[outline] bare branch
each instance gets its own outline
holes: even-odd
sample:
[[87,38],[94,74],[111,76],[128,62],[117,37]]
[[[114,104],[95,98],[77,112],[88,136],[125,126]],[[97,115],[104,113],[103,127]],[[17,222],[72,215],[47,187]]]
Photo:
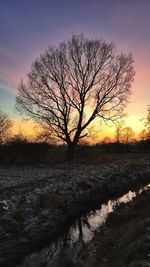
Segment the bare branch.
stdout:
[[[69,145],[71,144],[76,145],[80,138],[85,137],[82,133],[91,122],[97,117],[105,122],[110,121],[115,122],[121,115],[128,101],[130,93],[131,82],[133,81],[134,72],[132,55],[117,54],[114,45],[101,40],[89,40],[82,35],[74,35],[70,41],[61,43],[58,47],[49,46],[48,50],[37,59],[32,65],[31,71],[28,75],[28,79],[27,84],[21,83],[18,90],[17,105],[17,109],[21,112],[25,113],[25,115],[50,128],[58,137]],[[89,108],[90,112],[86,112]]]

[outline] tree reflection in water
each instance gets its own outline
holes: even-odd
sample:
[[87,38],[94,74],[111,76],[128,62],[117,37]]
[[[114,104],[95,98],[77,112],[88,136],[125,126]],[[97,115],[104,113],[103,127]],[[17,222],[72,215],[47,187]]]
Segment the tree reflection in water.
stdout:
[[84,244],[90,241],[93,237],[94,233],[100,226],[104,224],[109,214],[115,210],[121,203],[127,203],[132,201],[135,196],[141,194],[145,190],[150,189],[150,184],[137,192],[132,192],[130,191],[126,194],[119,198],[115,200],[109,200],[107,203],[103,204],[99,210],[92,211],[86,215],[84,215],[75,222],[71,227],[66,230],[64,235],[57,240],[47,248],[44,249],[25,258],[24,263],[18,267],[39,267],[43,266],[48,267],[55,267],[60,266],[62,267],[73,266],[72,264],[78,256],[81,251],[84,247]]

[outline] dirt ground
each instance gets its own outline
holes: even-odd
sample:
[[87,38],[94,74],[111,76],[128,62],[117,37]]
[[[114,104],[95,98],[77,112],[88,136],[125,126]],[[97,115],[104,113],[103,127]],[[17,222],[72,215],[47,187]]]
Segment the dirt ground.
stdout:
[[138,159],[136,158],[131,161],[127,159],[117,163],[117,162],[93,165],[91,164],[62,164],[51,167],[38,165],[36,166],[1,166],[0,169],[0,257],[0,267],[13,267],[27,255],[37,250],[42,248],[54,240],[59,235],[80,216],[90,210],[95,208],[106,201],[114,197],[117,197],[127,192],[131,189],[136,190],[150,182],[150,163],[148,159]]

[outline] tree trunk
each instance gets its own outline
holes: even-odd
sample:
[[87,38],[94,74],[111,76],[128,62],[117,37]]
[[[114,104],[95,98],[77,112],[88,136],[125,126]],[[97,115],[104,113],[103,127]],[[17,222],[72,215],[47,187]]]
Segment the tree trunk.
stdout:
[[74,143],[71,143],[70,145],[69,143],[66,154],[66,159],[65,157],[66,161],[70,162],[73,161],[75,153],[76,145],[78,144]]

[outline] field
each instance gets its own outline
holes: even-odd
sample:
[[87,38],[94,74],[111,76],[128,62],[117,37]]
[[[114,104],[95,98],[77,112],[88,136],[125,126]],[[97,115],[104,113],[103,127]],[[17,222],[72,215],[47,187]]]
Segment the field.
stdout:
[[16,264],[23,261],[24,257],[47,246],[53,242],[67,230],[79,217],[88,212],[95,209],[108,200],[113,199],[122,195],[130,190],[137,191],[142,187],[150,183],[150,167],[149,154],[131,153],[127,154],[104,153],[98,156],[97,152],[90,158],[84,157],[81,164],[77,160],[73,163],[69,164],[64,162],[47,164],[9,164],[1,165],[0,170],[0,211],[1,215],[0,232],[0,266],[16,266]]

